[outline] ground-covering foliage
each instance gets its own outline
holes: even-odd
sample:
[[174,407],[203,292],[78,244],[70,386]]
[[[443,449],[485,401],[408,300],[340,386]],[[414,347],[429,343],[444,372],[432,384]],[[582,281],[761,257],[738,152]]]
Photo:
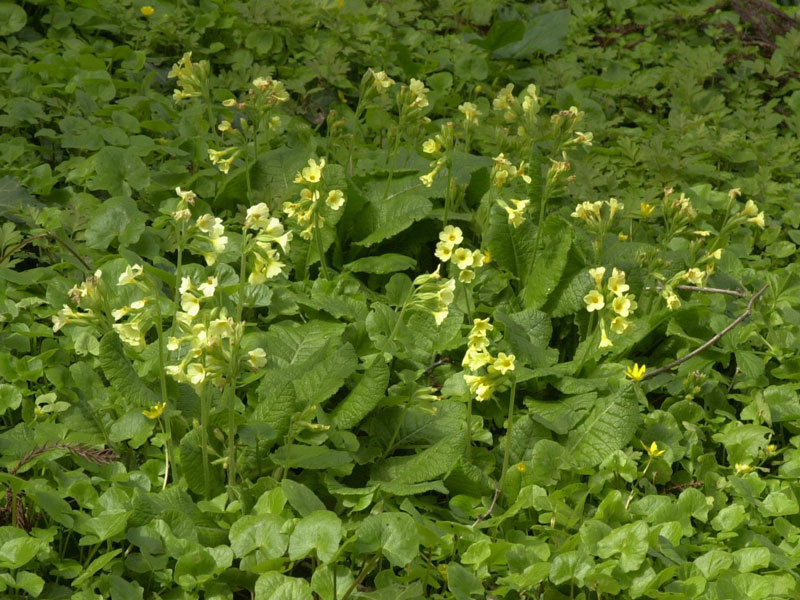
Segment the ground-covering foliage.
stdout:
[[5,597],[143,599],[660,598],[795,598],[800,577],[799,341],[800,277],[794,259],[799,238],[800,44],[796,8],[765,2],[621,0],[520,3],[497,0],[160,1],[0,2],[0,539],[0,590]]

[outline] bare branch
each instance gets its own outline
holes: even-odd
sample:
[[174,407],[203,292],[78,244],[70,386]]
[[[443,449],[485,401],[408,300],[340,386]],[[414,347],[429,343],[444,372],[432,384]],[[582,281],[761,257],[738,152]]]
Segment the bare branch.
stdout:
[[754,302],[769,288],[768,284],[763,286],[760,290],[751,296],[749,300],[745,311],[731,323],[722,330],[700,346],[682,357],[666,365],[647,373],[643,379],[648,379],[667,371],[671,370],[690,359],[717,342],[726,334],[737,326],[750,316]]
[[499,483],[495,490],[494,496],[491,504],[487,512],[479,516],[477,520],[473,523],[472,527],[476,526],[491,515],[496,505],[499,496],[500,490]]
[[[686,285],[678,285],[674,288],[676,289],[699,292],[712,293],[716,293],[743,298],[749,297],[747,293],[739,290],[721,288],[705,287]],[[664,288],[660,285],[656,287],[646,287],[645,290],[655,290],[660,291]]]

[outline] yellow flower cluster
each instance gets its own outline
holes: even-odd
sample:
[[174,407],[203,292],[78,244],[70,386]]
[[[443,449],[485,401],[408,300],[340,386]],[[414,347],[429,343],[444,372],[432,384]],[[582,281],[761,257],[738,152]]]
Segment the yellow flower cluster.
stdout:
[[[145,335],[150,326],[151,320],[149,313],[145,308],[150,303],[151,291],[149,287],[142,279],[143,269],[142,265],[136,264],[132,266],[127,266],[124,272],[118,277],[117,286],[133,285],[143,292],[143,297],[117,309],[110,311],[115,322],[112,327],[119,336],[123,343],[137,349],[142,349],[146,346]],[[127,316],[132,317],[125,322],[117,323]]]
[[442,279],[439,271],[441,264],[433,273],[420,275],[413,281],[414,291],[408,303],[407,308],[416,308],[429,313],[433,316],[437,325],[441,325],[449,313],[449,307],[454,298],[455,284],[455,279]]
[[571,216],[593,225],[599,224],[603,218],[602,209],[604,204],[608,207],[609,221],[619,212],[624,211],[624,205],[615,198],[611,198],[606,201],[583,202],[577,205]]
[[197,197],[193,191],[189,190],[184,191],[180,187],[176,187],[175,190],[180,199],[176,208],[171,214],[175,221],[182,223],[188,222],[191,218],[191,211],[190,206],[194,206]]
[[[494,358],[489,351],[489,334],[494,328],[489,319],[476,318],[473,322],[473,326],[469,334],[467,351],[462,361],[462,366],[467,367],[473,374],[463,376],[471,392],[478,401],[485,401],[491,398],[496,388],[505,381],[507,374],[515,370],[515,355],[501,352]],[[486,367],[486,374],[474,374]]]
[[532,180],[530,176],[526,173],[528,166],[525,161],[520,162],[519,167],[514,166],[510,160],[506,158],[504,154],[500,153],[499,155],[493,158],[494,164],[491,173],[491,178],[492,182],[499,190],[506,185],[518,178],[522,179],[526,184],[530,184]]
[[284,213],[296,220],[299,225],[306,227],[300,234],[303,239],[311,240],[314,234],[314,230],[323,227],[325,222],[321,209],[323,195],[325,204],[330,210],[337,211],[345,204],[345,198],[343,192],[337,189],[325,190],[323,183],[326,161],[322,158],[318,164],[314,159],[308,159],[308,165],[295,175],[294,182],[305,186],[300,193],[300,200],[296,202],[285,202],[283,206]]
[[439,241],[436,246],[435,256],[443,262],[451,261],[460,269],[459,280],[463,283],[471,283],[475,277],[475,269],[480,267],[490,262],[490,256],[480,250],[472,251],[464,247],[459,247],[463,242],[463,232],[458,226],[447,225],[439,235]]
[[425,154],[432,155],[434,159],[430,164],[431,171],[424,175],[420,176],[420,180],[425,187],[431,187],[434,179],[445,165],[447,161],[447,156],[453,148],[454,140],[454,130],[452,122],[449,122],[442,125],[439,133],[425,141],[422,145],[422,150]]
[[745,205],[744,209],[740,213],[741,216],[747,217],[746,221],[757,225],[760,229],[765,229],[765,216],[763,211],[760,211],[754,201],[748,200]]
[[168,74],[168,78],[177,78],[177,87],[173,93],[173,99],[176,103],[183,99],[195,97],[203,97],[207,95],[210,70],[210,65],[208,61],[204,60],[194,64],[191,59],[192,52],[186,52],[178,62],[174,64]]
[[211,214],[204,214],[197,218],[196,222],[190,231],[192,237],[188,246],[192,251],[202,255],[209,266],[215,265],[218,255],[225,250],[228,240],[228,236],[224,235],[225,231],[221,218],[215,217]]
[[482,116],[482,114],[474,103],[470,102],[465,102],[458,106],[458,110],[464,115],[465,123],[468,125],[478,125],[478,117]]
[[271,216],[266,203],[260,203],[250,207],[247,211],[244,222],[244,235],[250,230],[254,232],[253,243],[249,248],[254,256],[254,263],[247,281],[252,284],[263,284],[266,280],[278,276],[285,265],[281,262],[279,253],[274,244],[278,244],[285,255],[292,238],[292,233],[285,231],[283,224],[276,218]]
[[75,285],[68,291],[68,295],[73,302],[77,305],[98,309],[97,301],[99,294],[98,288],[100,284],[102,276],[102,271],[98,269],[93,275],[89,277],[79,285]]
[[[634,295],[625,293],[629,290],[629,286],[626,282],[626,274],[622,271],[614,268],[606,283],[607,295],[603,294],[603,279],[606,271],[605,267],[599,267],[588,270],[595,284],[595,288],[584,296],[587,312],[599,312],[608,306],[614,315],[610,322],[610,328],[613,333],[621,335],[632,325],[627,318],[634,313],[638,306]],[[605,318],[601,318],[600,322],[601,334],[600,349],[614,346],[607,334]]]
[[500,198],[497,202],[506,212],[508,216],[508,222],[515,228],[519,227],[525,220],[525,213],[530,201],[528,200],[511,199],[510,202],[513,206],[511,206]]
[[222,150],[208,149],[208,156],[211,163],[219,169],[222,173],[226,174],[228,173],[233,162],[240,152],[237,148],[232,147]]
[[392,85],[394,85],[395,81],[389,77],[384,71],[374,71],[370,68],[368,72],[372,77],[372,83],[375,90],[379,95],[384,95]]

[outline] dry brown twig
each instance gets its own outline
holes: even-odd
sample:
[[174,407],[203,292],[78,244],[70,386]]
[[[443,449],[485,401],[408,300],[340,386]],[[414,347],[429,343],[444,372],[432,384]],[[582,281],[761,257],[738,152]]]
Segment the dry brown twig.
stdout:
[[684,356],[666,365],[647,373],[643,379],[648,379],[665,372],[669,371],[690,359],[717,342],[725,335],[750,316],[754,304],[757,299],[766,292],[769,286],[766,284],[758,291],[751,296],[744,312],[727,326],[704,343]]

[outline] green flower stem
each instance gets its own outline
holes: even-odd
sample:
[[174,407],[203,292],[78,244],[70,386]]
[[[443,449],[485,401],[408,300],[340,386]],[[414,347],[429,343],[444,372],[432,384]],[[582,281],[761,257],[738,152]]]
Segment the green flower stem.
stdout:
[[399,330],[405,312],[414,294],[413,286],[410,292],[408,293],[399,313],[398,318],[389,336],[380,347],[379,354],[382,355],[394,339]]
[[359,100],[355,111],[353,129],[347,156],[346,168],[351,178],[353,175],[353,166],[352,159],[356,138],[359,131],[360,119],[364,109],[361,96],[359,96]]
[[181,221],[178,233],[178,240],[177,257],[175,277],[175,284],[173,300],[174,309],[172,321],[170,326],[169,335],[173,334],[177,322],[176,315],[178,311],[179,307],[180,294],[179,289],[181,284],[182,274],[183,251],[185,246],[186,239],[186,231],[185,224]]
[[317,215],[315,210],[314,219],[314,236],[320,261],[322,274],[324,279],[328,280],[329,276],[325,259],[325,256],[323,244],[321,237],[321,230],[318,224]]
[[467,405],[466,416],[466,450],[465,454],[467,461],[471,461],[471,428],[472,406],[472,394],[470,393]]
[[204,382],[204,387],[201,399],[201,416],[200,420],[201,434],[201,448],[204,478],[205,494],[206,499],[211,497],[211,483],[210,468],[208,450],[208,426],[210,419],[209,415],[210,409],[210,386],[209,382]]
[[[156,312],[156,327],[158,338],[158,350],[159,374],[162,402],[168,406],[168,397],[166,377],[166,362],[164,348],[163,318],[160,305],[161,293],[156,288],[156,298],[155,302]],[[170,428],[168,417],[163,417],[166,424],[165,433],[167,437],[165,444],[165,467],[164,480],[162,489],[166,488],[168,482],[170,467],[170,455],[169,446],[171,442],[171,436],[168,431]]]
[[502,470],[499,487],[500,491],[504,488],[505,478],[509,460],[511,432],[513,427],[513,414],[515,401],[516,379],[512,377],[509,401],[506,434],[504,454]]

